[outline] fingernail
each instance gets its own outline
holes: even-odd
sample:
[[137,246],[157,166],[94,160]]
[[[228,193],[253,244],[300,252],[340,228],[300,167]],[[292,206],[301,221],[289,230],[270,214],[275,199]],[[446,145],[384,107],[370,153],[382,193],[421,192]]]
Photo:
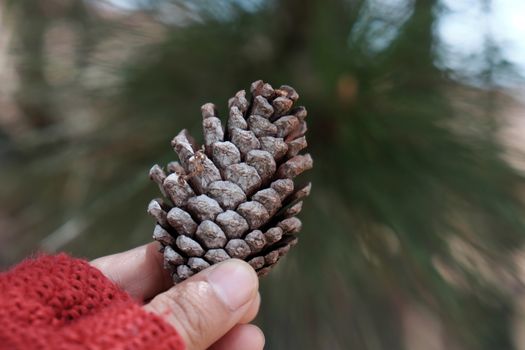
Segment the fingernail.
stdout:
[[250,266],[239,261],[229,260],[217,265],[213,268],[208,277],[208,281],[212,286],[217,294],[229,309],[233,311],[239,308],[251,300],[257,287],[257,280],[254,276],[253,270]]

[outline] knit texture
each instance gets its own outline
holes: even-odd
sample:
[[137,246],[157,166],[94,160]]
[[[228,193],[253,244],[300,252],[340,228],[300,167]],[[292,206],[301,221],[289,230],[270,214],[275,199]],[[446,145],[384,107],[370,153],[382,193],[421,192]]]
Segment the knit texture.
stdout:
[[28,259],[7,272],[0,274],[0,349],[138,349],[181,350],[185,348],[182,340],[174,328],[157,316],[146,311],[125,292],[121,290],[110,281],[98,270],[89,265],[86,261],[71,258],[64,253],[54,256],[44,256],[34,259]]

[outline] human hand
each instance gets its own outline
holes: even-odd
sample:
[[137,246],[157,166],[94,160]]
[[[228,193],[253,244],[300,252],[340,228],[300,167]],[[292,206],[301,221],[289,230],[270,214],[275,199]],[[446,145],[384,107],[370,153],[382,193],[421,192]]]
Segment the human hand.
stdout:
[[261,350],[264,345],[264,336],[261,330],[254,325],[249,324],[255,317],[259,309],[260,299],[257,275],[249,265],[241,260],[233,259],[211,266],[174,287],[168,273],[162,266],[162,254],[158,254],[158,245],[154,242],[132,250],[96,259],[90,263],[100,270],[111,280],[136,299],[145,303],[143,307],[148,311],[157,314],[174,327],[184,340],[188,350]]

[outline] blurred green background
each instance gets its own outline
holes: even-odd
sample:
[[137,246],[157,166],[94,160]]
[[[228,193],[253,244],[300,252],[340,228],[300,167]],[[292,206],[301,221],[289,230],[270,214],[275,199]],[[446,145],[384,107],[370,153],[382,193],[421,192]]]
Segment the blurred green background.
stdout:
[[395,349],[466,350],[525,349],[525,252],[522,241],[525,236],[523,157],[525,146],[525,4],[520,0],[289,0],[275,1],[253,0],[3,0],[0,5],[0,266],[4,269],[36,251],[66,251],[81,257],[92,258],[150,242],[153,220],[144,212],[149,199],[158,196],[157,188],[148,181],[149,166],[175,159],[168,142],[181,128],[189,128],[193,135],[201,138],[199,105],[212,100],[225,116],[227,98],[256,79],[295,86],[309,112],[309,148],[316,166],[308,175],[315,187],[301,215],[304,225],[299,245],[262,284],[263,303],[258,323],[266,333],[268,349]]

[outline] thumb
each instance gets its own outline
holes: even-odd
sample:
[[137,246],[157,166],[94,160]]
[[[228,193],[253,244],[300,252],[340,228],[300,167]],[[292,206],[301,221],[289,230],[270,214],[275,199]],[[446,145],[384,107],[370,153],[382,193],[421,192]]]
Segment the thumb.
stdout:
[[258,278],[252,267],[243,261],[235,259],[230,259],[206,269],[152,299],[150,303],[144,306],[146,310],[158,314],[176,328],[186,342],[187,350],[201,350],[207,348],[224,335],[238,323],[242,322],[250,311],[250,306],[258,301]]

